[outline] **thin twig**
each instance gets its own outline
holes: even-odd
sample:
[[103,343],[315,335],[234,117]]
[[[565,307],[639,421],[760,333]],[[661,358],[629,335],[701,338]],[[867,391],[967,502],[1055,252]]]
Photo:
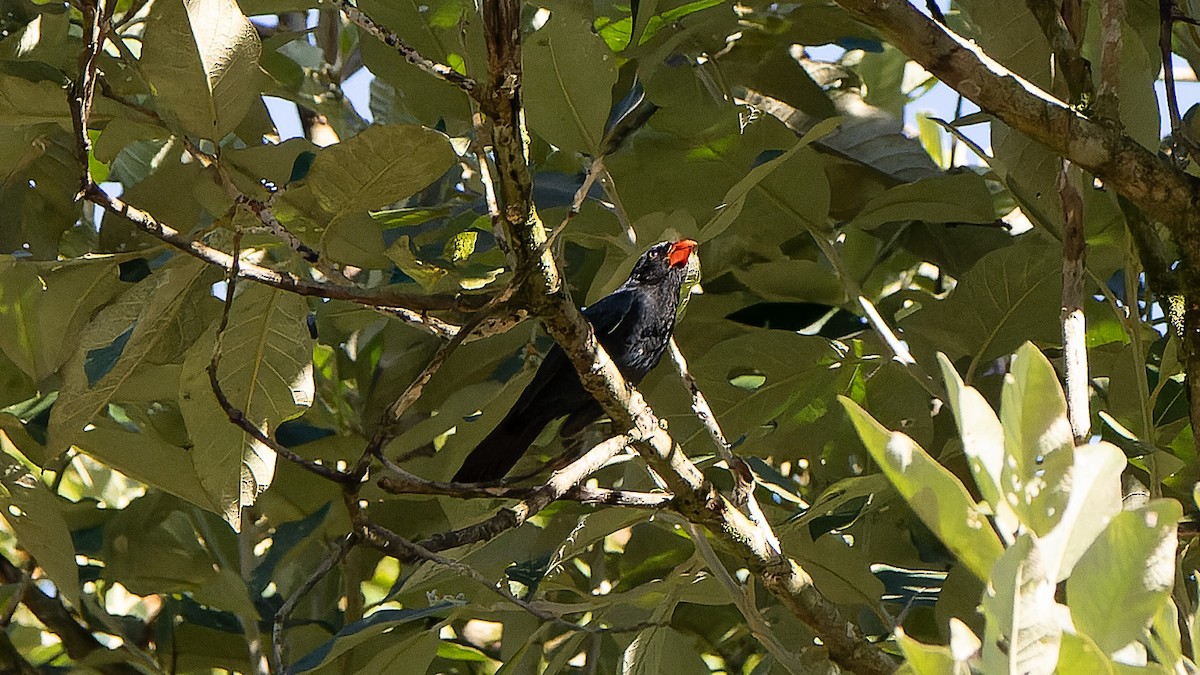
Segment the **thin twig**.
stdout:
[[786,670],[794,675],[802,675],[810,672],[797,655],[788,649],[774,633],[770,626],[748,594],[748,591],[731,576],[708,541],[703,529],[685,520],[680,519],[687,530],[691,540],[710,571],[726,590],[730,597],[745,619],[747,627],[751,633]]
[[233,187],[236,192],[234,196],[236,203],[247,208],[278,238],[283,241],[306,261],[315,266],[324,274],[330,275],[322,267],[333,269],[323,262],[318,252],[307,245],[288,229],[275,217],[271,203],[278,193],[273,193],[266,203],[242,193],[230,181],[229,185]]
[[[236,202],[249,210],[278,238],[294,250],[326,278],[339,285],[354,286],[353,282],[339,269],[302,241],[277,219],[274,213],[273,203],[277,193],[272,193],[271,198],[264,202],[244,194],[230,181],[226,180],[228,189],[233,191]],[[420,328],[442,339],[449,339],[458,333],[459,327],[423,312],[401,307],[375,307],[381,313],[393,317]]]
[[350,473],[354,482],[362,481],[373,458],[382,457],[382,450],[396,435],[398,422],[411,405],[421,396],[425,387],[449,357],[499,306],[508,301],[515,287],[512,283],[492,299],[487,306],[477,313],[448,341],[441,346],[424,369],[395,401],[389,406],[355,466]]
[[88,125],[96,81],[97,59],[104,43],[105,37],[116,2],[111,0],[83,0],[81,7],[83,15],[84,47],[79,57],[80,73],[70,90],[70,109],[75,137],[75,147],[76,155],[85,172],[81,185],[84,190],[91,182],[90,175],[87,171],[90,148],[90,140],[88,134]]
[[601,185],[604,189],[606,196],[613,205],[614,212],[630,245],[636,245],[638,237],[617,190],[616,183],[607,167],[603,167],[603,171],[599,178]]
[[1068,0],[1064,3],[1053,0],[1026,0],[1026,5],[1037,21],[1053,52],[1056,69],[1067,86],[1070,98],[1074,102],[1078,102],[1091,95],[1092,89],[1090,64],[1081,56],[1079,48],[1079,13],[1078,0]]
[[[236,205],[246,207],[277,238],[298,254],[326,278],[341,286],[358,288],[339,269],[306,244],[277,219],[274,213],[274,202],[279,193],[274,191],[266,201],[259,200],[244,193],[232,180],[217,157],[201,151],[186,135],[177,134],[182,140],[189,154],[197,158],[203,166],[213,169],[228,195],[234,200]],[[459,327],[424,312],[402,307],[374,306],[375,311],[394,317],[428,332],[442,339],[451,339],[457,332]],[[146,115],[165,128],[171,126],[153,110],[139,104],[119,97],[109,89],[105,81],[100,81],[101,91],[108,98]],[[121,52],[123,59],[133,66],[138,66],[138,62],[120,40],[115,40],[119,47],[125,47]]]
[[597,445],[563,469],[552,474],[545,484],[539,486],[518,504],[502,509],[489,519],[457,530],[433,535],[419,543],[423,547],[435,551],[443,551],[470,543],[492,539],[500,533],[520,525],[581,482],[626,448],[633,439],[627,435],[620,435],[609,439]]
[[1170,123],[1172,144],[1178,150],[1182,150],[1184,156],[1175,158],[1180,165],[1186,165],[1188,158],[1200,155],[1200,149],[1190,136],[1181,118],[1177,98],[1174,75],[1174,70],[1171,66],[1173,24],[1181,18],[1176,11],[1174,0],[1159,0],[1159,16],[1160,22],[1159,45],[1163,66],[1165,93]]
[[339,0],[338,4],[342,12],[354,23],[396,51],[401,57],[421,70],[433,76],[457,87],[472,96],[476,94],[477,83],[473,79],[456,71],[448,65],[435,62],[423,56],[414,48],[403,41],[397,34],[380,24],[348,0]]
[[609,627],[574,623],[565,619],[535,603],[527,601],[513,594],[506,582],[494,583],[473,567],[461,562],[441,555],[373,523],[367,523],[364,539],[366,543],[387,554],[402,560],[417,560],[429,562],[445,567],[462,576],[473,580],[499,595],[508,602],[519,607],[541,621],[553,624],[567,630],[589,633],[606,633],[610,634],[636,632],[663,624],[654,621],[642,622],[627,626]]
[[[515,499],[528,499],[545,487],[488,486],[484,484],[429,481],[403,470],[384,458],[384,465],[398,475],[381,477],[377,484],[386,492],[393,494],[409,494],[440,495],[463,499],[486,498]],[[574,485],[556,499],[583,503],[642,508],[661,508],[667,505],[673,497],[668,493],[651,493]]]
[[[291,273],[282,272],[243,262],[239,267],[239,277],[300,295],[347,301],[370,307],[402,307],[423,311],[452,309],[473,310],[484,304],[485,299],[480,296],[450,296],[401,294],[386,288],[368,289],[315,282],[301,278]],[[168,225],[159,221],[150,214],[107,194],[92,182],[84,190],[83,197],[114,215],[127,219],[141,230],[205,262],[229,271],[233,264],[233,257],[223,251],[187,237]]]
[[692,400],[692,408],[716,446],[719,454],[726,464],[735,481],[732,501],[739,505],[746,503],[753,495],[755,480],[754,476],[748,465],[739,457],[732,453],[732,446],[727,440],[711,408],[699,387],[695,378],[690,372],[685,358],[674,337],[669,340],[668,352],[685,387],[690,393]]
[[224,391],[218,376],[219,363],[222,355],[222,343],[233,304],[240,263],[240,247],[241,231],[234,233],[234,250],[233,261],[227,278],[223,311],[218,325],[212,357],[206,369],[211,388],[220,406],[230,421],[256,440],[269,448],[280,456],[321,477],[340,483],[345,483],[350,480],[350,476],[331,467],[303,458],[270,437],[249,419],[243,410],[234,405]]
[[305,581],[286,601],[274,616],[272,627],[272,671],[283,675],[288,672],[285,666],[283,636],[284,625],[302,598],[308,593],[336,566],[341,562],[358,541],[358,536],[351,532],[340,540],[337,547],[331,552]]
[[692,409],[705,427],[734,478],[735,485],[731,499],[735,505],[745,505],[751,521],[758,529],[767,545],[777,554],[781,554],[782,548],[754,494],[755,478],[752,471],[742,458],[733,454],[731,448],[696,380],[689,371],[686,361],[673,336],[668,344],[671,357],[682,380],[692,397]]
[[543,244],[543,249],[548,248],[567,227],[573,218],[579,214],[590,190],[604,168],[604,157],[600,156],[593,159],[582,183],[575,194],[570,208],[560,224],[552,231]]
[[895,360],[903,366],[905,371],[932,396],[936,398],[944,398],[939,384],[928,375],[912,356],[906,344],[898,338],[870,300],[863,295],[860,285],[845,265],[836,249],[828,239],[820,233],[812,232],[812,238],[836,272],[848,296],[855,299],[863,310],[868,322],[883,341]]

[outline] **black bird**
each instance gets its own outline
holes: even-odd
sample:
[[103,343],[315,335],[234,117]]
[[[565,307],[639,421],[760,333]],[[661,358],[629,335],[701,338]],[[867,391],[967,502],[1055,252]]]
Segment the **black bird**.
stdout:
[[[637,261],[627,281],[616,290],[585,309],[583,313],[592,325],[598,340],[627,380],[635,384],[657,365],[671,338],[690,258],[698,243],[686,238],[676,242],[661,242],[649,248]],[[573,366],[560,346],[555,345],[543,361],[531,382],[499,425],[471,452],[453,478],[454,482],[477,482],[498,480],[510,471],[545,427],[553,420],[567,415],[560,432],[563,437],[573,435],[601,416],[602,407],[583,387]]]

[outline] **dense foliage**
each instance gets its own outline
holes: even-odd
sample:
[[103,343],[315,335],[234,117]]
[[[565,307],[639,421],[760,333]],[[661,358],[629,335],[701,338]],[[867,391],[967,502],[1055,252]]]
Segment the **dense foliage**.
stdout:
[[[828,625],[850,625],[911,672],[1177,672],[1196,659],[1196,553],[1175,537],[1200,472],[1183,373],[1190,354],[1167,319],[1176,315],[1148,263],[1179,259],[1171,239],[1105,183],[1076,173],[1071,192],[1058,154],[982,111],[941,120],[918,114],[913,138],[902,124],[936,79],[835,2],[539,2],[520,7],[523,74],[497,84],[495,43],[473,1],[320,4],[312,0],[79,0],[69,4],[6,0],[0,17],[0,516],[0,671],[62,668],[106,672],[455,672],[792,673],[874,668],[864,656],[830,655]],[[611,292],[651,242],[696,239],[704,277],[689,299],[675,338],[732,449],[754,472],[754,495],[784,554],[800,566],[840,624],[819,624],[766,590],[764,566],[665,501],[669,482],[631,450],[515,527],[462,536],[529,493],[479,494],[409,480],[445,481],[514,402],[551,342],[535,321],[517,322],[521,291],[493,313],[502,328],[465,341],[450,338],[528,279],[495,205],[528,180],[505,174],[497,118],[473,93],[492,86],[521,92],[534,203],[577,305]],[[1158,151],[1159,8],[1130,1],[1113,30],[1102,1],[955,0],[938,19],[1024,79]],[[1063,253],[1073,194],[1080,198],[1087,249],[1083,282],[1091,440],[1076,447],[1061,386]],[[675,366],[666,360],[639,388],[672,437],[726,496],[737,486]],[[542,486],[565,443],[545,432],[517,469],[520,486]],[[306,136],[281,142],[266,97],[297,106]],[[1120,80],[1098,88],[1104,34],[1121,33]],[[364,67],[371,73],[368,123],[341,86]],[[1069,51],[1096,66],[1083,87],[1053,67]],[[1195,27],[1176,23],[1172,48],[1190,63],[1200,59]],[[576,453],[626,429],[601,427],[567,443]],[[1070,45],[1043,28],[1069,5]],[[398,495],[380,487],[379,477],[402,478]],[[1122,512],[1122,481],[1138,485]],[[229,254],[243,276],[229,284]],[[365,523],[396,537],[371,539]],[[447,532],[466,546],[438,546]]]

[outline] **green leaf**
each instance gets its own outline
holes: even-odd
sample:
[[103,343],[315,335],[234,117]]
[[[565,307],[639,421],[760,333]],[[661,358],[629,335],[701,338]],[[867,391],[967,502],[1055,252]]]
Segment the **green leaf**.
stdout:
[[69,129],[71,120],[66,93],[61,85],[49,81],[33,82],[23,78],[0,72],[0,126],[26,126],[49,122],[55,122]]
[[1077,561],[1092,544],[1113,517],[1120,513],[1122,506],[1121,477],[1127,463],[1125,456],[1118,448],[1106,442],[1093,443],[1074,448],[1074,462],[1061,481],[1070,487],[1069,497],[1053,529],[1042,538],[1040,544],[1049,562],[1058,570],[1055,581],[1062,581],[1070,575]]
[[[80,207],[75,198],[85,166],[78,159],[72,134],[51,123],[25,127],[0,127],[0,193],[0,202],[5,206],[0,211],[0,251],[17,253],[21,256],[31,255],[37,260],[54,261],[59,259],[63,237],[80,219]],[[61,90],[53,90],[56,99],[66,97]],[[7,83],[0,82],[0,88],[8,87]],[[0,100],[10,93],[6,89]]]
[[[80,333],[77,350],[64,366],[64,379],[58,400],[51,413],[47,446],[54,450],[61,450],[78,441],[86,425],[100,416],[124,381],[163,344],[176,335],[177,322],[188,318],[183,315],[194,301],[193,292],[206,288],[208,267],[201,261],[180,258],[179,264],[166,267],[135,285],[97,315]],[[98,350],[109,348],[132,327],[132,331],[118,358],[94,384],[90,383],[86,367],[89,355]]]
[[128,285],[120,282],[118,274],[118,257],[55,264],[52,268],[28,262],[0,262],[0,349],[24,372],[36,381],[43,380],[60,367],[72,354],[81,331],[99,307],[109,302]]
[[106,125],[93,146],[93,152],[97,160],[107,164],[115,160],[122,150],[134,142],[155,139],[164,139],[170,136],[170,132],[158,125],[139,121],[134,121],[118,116]]
[[571,3],[557,3],[552,10],[550,17],[543,27],[525,38],[522,48],[524,75],[522,90],[529,127],[535,133],[553,145],[566,150],[596,155],[611,105],[612,89],[617,80],[617,59],[602,39],[592,31],[590,16],[579,12]]
[[956,675],[970,672],[965,666],[960,669],[949,647],[945,646],[924,644],[908,636],[901,627],[897,627],[895,634],[897,644],[900,648],[905,660],[904,666],[915,675]]
[[923,307],[902,323],[902,327],[922,342],[918,346],[930,352],[941,350],[954,362],[965,356],[970,356],[970,364],[964,374],[964,381],[973,382],[980,367],[1015,350],[1027,340],[1040,344],[1060,344],[1061,328],[1058,320],[1061,301],[1061,250],[1034,235],[1022,235],[1017,244],[988,253],[963,276],[949,298],[939,302],[921,298]]
[[106,563],[102,577],[111,582],[119,582],[135,594],[173,593],[197,590],[218,574],[218,563],[211,551],[222,543],[202,536],[197,527],[195,511],[173,497],[160,492],[150,492],[124,507],[105,527],[103,559]]
[[16,534],[17,543],[32,555],[60,593],[76,607],[80,607],[80,585],[74,545],[60,506],[63,502],[34,474],[12,456],[0,451],[0,514]]
[[[363,619],[348,625],[339,631],[334,637],[291,665],[289,672],[300,673],[310,671],[329,663],[334,659],[372,638],[391,631],[404,624],[437,615],[453,607],[447,603],[441,603],[418,609],[395,610],[391,609],[378,611]],[[437,650],[435,643],[429,660]],[[417,638],[431,633],[423,632]],[[368,672],[387,672],[385,671],[364,671]]]
[[272,544],[270,549],[253,571],[248,580],[248,585],[256,597],[261,596],[267,588],[278,565],[297,545],[311,534],[316,528],[324,523],[329,512],[331,503],[327,502],[324,506],[300,520],[286,522],[279,525],[271,537]]
[[473,230],[467,230],[454,235],[447,240],[443,252],[443,257],[456,265],[464,263],[475,252],[478,236],[478,232]]
[[[108,418],[101,418],[76,440],[76,445],[87,454],[129,477],[178,497],[210,511],[219,513],[220,509],[202,487],[200,475],[193,464],[193,455],[188,449],[169,443],[151,429],[141,429],[135,432]],[[170,383],[173,388],[178,389],[178,381]]]
[[894,187],[869,202],[852,222],[852,226],[868,230],[889,222],[915,220],[944,223],[992,223],[996,218],[992,197],[983,178],[974,172],[965,172],[928,178]]
[[402,235],[385,251],[388,258],[394,262],[399,269],[416,281],[427,291],[432,290],[439,280],[448,274],[446,269],[421,260],[414,255],[411,249],[409,235]]
[[317,156],[306,179],[322,207],[339,218],[351,212],[378,208],[412,195],[442,176],[456,162],[456,155],[445,134],[419,126],[399,125],[395,126],[374,126],[343,142],[322,150]]
[[[876,607],[885,591],[884,583],[871,571],[870,561],[862,548],[848,545],[842,538],[835,536],[820,536],[813,540],[808,529],[798,530],[797,545],[792,547],[785,543],[784,548],[797,551],[796,560],[813,579],[816,585],[829,600],[841,604],[855,604],[865,607]],[[783,540],[790,543],[792,536]]]
[[1066,402],[1055,369],[1040,351],[1030,343],[1024,343],[1013,357],[1009,374],[1005,377],[1000,417],[1005,433],[1005,449],[1007,460],[1004,465],[1000,485],[1001,491],[1023,524],[1041,537],[1057,524],[1066,505],[1071,485],[1063,480],[1074,461],[1074,438],[1067,416]]
[[261,46],[256,31],[233,0],[164,0],[154,4],[147,20],[140,64],[156,93],[155,99],[163,115],[179,124],[185,133],[217,141],[236,128],[257,98],[261,89],[258,83]]
[[[314,388],[312,366],[312,341],[306,323],[308,308],[306,301],[295,294],[250,284],[239,289],[229,316],[229,326],[222,340],[219,382],[230,402],[264,433],[271,435],[280,423],[298,415],[313,402]],[[253,504],[255,497],[271,483],[275,465],[275,453],[229,422],[212,391],[207,369],[212,358],[216,326],[188,350],[183,366],[180,407],[193,443],[193,461],[204,489],[223,517],[238,528],[241,506]]]
[[231,612],[248,621],[259,621],[261,617],[250,597],[246,583],[237,572],[223,567],[215,576],[193,592],[193,598],[203,605],[216,609]]
[[1055,587],[1053,571],[1049,569],[1035,538],[1024,533],[1005,552],[992,569],[982,604],[986,625],[983,643],[983,672],[1008,673],[1050,673],[1057,662],[1062,631],[1061,622],[1065,608],[1055,602]]
[[1090,638],[1085,635],[1063,632],[1058,661],[1054,672],[1059,675],[1113,675],[1115,671],[1112,663]]
[[1180,503],[1162,498],[1136,510],[1122,512],[1112,519],[1107,528],[1079,560],[1067,584],[1067,597],[1072,619],[1079,631],[1091,637],[1105,653],[1111,653],[1140,638],[1168,597],[1174,584],[1176,540],[1175,527],[1182,515]]
[[1035,18],[1026,5],[1018,3],[996,3],[989,0],[964,0],[962,7],[965,19],[971,22],[972,36],[989,55],[1003,63],[1011,70],[1045,90],[1052,86],[1052,75],[1049,45]]
[[[779,155],[754,167],[739,181],[728,190],[724,199],[725,206],[712,217],[701,229],[701,236],[707,240],[719,235],[732,225],[744,209],[748,196],[753,192],[757,192],[784,212],[795,215],[810,229],[823,232],[828,231],[829,188],[827,181],[805,181],[806,189],[803,194],[796,194],[795,176],[787,176],[788,188],[767,181],[777,169],[786,164],[792,171],[809,167],[820,167],[814,154],[807,153],[797,162],[790,162],[802,150],[815,141],[833,132],[843,122],[841,117],[833,117],[821,121],[800,138],[791,148]],[[821,179],[825,173],[819,171]]]
[[1166,601],[1162,603],[1152,622],[1151,629],[1157,640],[1151,639],[1149,649],[1153,661],[1163,664],[1182,664],[1183,655],[1182,640],[1179,611],[1172,597],[1168,597]]
[[398,641],[384,637],[373,641],[379,644],[377,648],[369,652],[372,656],[357,672],[389,673],[410,672],[420,673],[427,670],[437,653],[441,641],[433,631],[424,631],[406,640]]
[[[430,76],[405,60],[397,51],[360,29],[358,43],[365,64],[376,77],[370,87],[370,109],[377,124],[417,123],[432,127],[443,123],[449,133],[456,136],[470,133],[472,111],[469,97],[458,87]],[[441,0],[392,2],[388,0],[364,0],[357,5],[377,21],[403,35],[405,41],[426,58],[443,63],[464,60],[479,71],[475,76],[486,78],[486,55],[484,51],[482,22],[478,21],[474,2],[467,0]]]
[[667,633],[670,629],[666,627],[655,626],[639,632],[622,654],[620,675],[651,675],[661,672],[665,638]]
[[[730,440],[736,442],[739,436],[747,437],[740,450],[751,453],[755,444],[760,442],[773,447],[778,439],[768,435],[763,438],[753,437],[765,426],[772,427],[779,422],[802,414],[838,376],[827,364],[837,358],[827,340],[818,337],[802,336],[783,331],[759,330],[723,341],[704,351],[703,355],[692,363],[692,369]],[[701,429],[684,440],[685,444],[706,435]],[[738,385],[753,386],[752,392]]]
[[889,431],[880,425],[864,410],[847,397],[839,396],[840,401],[850,417],[862,441],[875,461],[912,509],[952,552],[981,579],[987,579],[993,564],[1003,553],[1003,545],[961,482],[904,434]]

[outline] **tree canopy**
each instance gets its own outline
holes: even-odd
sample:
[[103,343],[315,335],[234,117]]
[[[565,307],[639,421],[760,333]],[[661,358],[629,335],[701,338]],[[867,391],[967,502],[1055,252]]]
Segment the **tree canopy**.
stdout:
[[[0,643],[0,671],[135,673],[743,673],[1192,672],[1197,660],[1196,487],[1200,477],[1200,127],[1175,83],[1200,62],[1200,6],[1192,0],[958,0],[920,5],[894,0],[574,2],[318,0],[10,0],[0,5]],[[667,358],[636,389],[625,382],[577,310],[616,288],[653,242],[695,239],[703,275],[689,289]],[[567,440],[549,428],[504,483],[448,483],[461,461],[505,414],[554,343],[561,345],[608,418]],[[941,84],[959,98],[943,116],[914,111]],[[347,95],[351,78],[369,76],[368,111]],[[296,110],[302,135],[282,140],[279,111]]]

